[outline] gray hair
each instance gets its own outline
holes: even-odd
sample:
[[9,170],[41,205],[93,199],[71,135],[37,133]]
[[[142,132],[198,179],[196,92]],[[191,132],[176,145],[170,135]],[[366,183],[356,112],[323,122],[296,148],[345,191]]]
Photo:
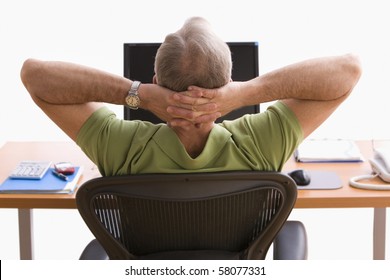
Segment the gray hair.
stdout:
[[168,35],[163,43],[157,51],[155,62],[155,71],[158,83],[160,85],[175,91],[185,91],[191,85],[207,88],[218,88],[228,83],[231,79],[232,63],[230,50],[227,44],[222,40],[213,32],[209,23],[202,18],[196,17],[187,20],[181,29],[174,33]]

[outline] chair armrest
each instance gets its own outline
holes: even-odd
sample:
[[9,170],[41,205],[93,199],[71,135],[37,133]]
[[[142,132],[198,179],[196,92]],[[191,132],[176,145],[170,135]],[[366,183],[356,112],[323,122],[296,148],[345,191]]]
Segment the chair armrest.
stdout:
[[305,228],[302,222],[298,221],[287,221],[284,225],[281,230],[276,237],[273,244],[273,258],[276,260],[306,260],[308,251],[307,247],[307,236]]
[[100,244],[95,238],[94,240],[93,240],[89,243],[83,251],[79,259],[82,260],[109,260],[108,256],[106,252]]

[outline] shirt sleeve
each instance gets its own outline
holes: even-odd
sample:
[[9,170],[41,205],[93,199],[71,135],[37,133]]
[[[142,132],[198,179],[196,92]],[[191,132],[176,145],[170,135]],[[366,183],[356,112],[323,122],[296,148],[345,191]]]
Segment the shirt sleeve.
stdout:
[[246,115],[236,121],[224,123],[228,129],[232,131],[232,135],[241,138],[240,143],[241,147],[252,160],[260,162],[263,167],[268,171],[280,171],[285,163],[291,156],[303,139],[303,132],[300,124],[294,113],[282,101],[278,101],[268,107],[266,111],[258,114]]
[[[104,176],[108,176],[115,175],[121,169],[128,154],[134,134],[128,132],[131,131],[135,132],[137,127],[136,122],[125,122],[122,120],[117,119],[115,113],[110,110],[106,107],[103,107],[94,112],[88,120],[84,124],[78,134],[76,142],[87,156],[96,164],[100,172]],[[121,135],[121,131],[127,126],[133,126],[126,130],[127,132]]]

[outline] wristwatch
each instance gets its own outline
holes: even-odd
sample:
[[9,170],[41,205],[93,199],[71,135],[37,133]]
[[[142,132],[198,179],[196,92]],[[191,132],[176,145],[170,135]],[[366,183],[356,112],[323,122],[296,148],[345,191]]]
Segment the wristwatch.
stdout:
[[130,109],[137,110],[140,105],[140,99],[138,95],[138,90],[141,84],[141,82],[139,81],[133,81],[133,82],[127,96],[126,96],[125,100],[126,104]]

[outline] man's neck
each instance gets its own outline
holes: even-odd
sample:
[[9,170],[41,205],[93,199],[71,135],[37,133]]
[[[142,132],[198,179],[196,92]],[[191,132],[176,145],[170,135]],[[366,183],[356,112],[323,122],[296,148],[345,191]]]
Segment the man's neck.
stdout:
[[200,155],[204,148],[208,139],[209,134],[214,126],[214,123],[209,123],[207,124],[202,124],[199,126],[194,125],[189,127],[182,128],[178,127],[173,128],[174,131],[178,136],[181,142],[185,148],[188,154],[193,158],[195,158]]

